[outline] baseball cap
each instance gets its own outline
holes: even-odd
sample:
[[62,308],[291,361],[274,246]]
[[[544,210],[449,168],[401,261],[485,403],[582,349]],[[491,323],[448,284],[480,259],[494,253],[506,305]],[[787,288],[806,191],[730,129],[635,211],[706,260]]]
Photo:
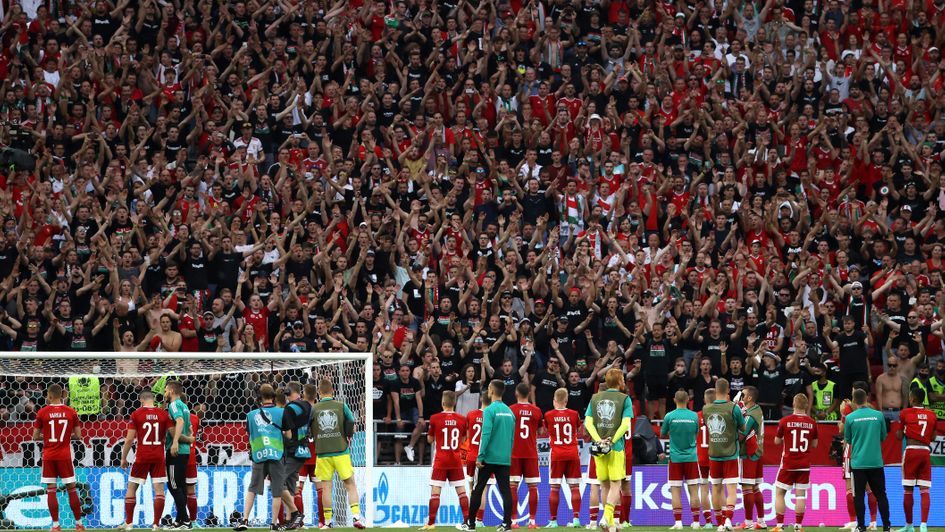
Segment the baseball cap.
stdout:
[[544,299],[542,298],[537,298],[534,300],[534,304],[537,305],[545,305],[546,303]]
[[858,281],[854,281],[851,285],[851,288],[861,288],[863,287],[862,283]]

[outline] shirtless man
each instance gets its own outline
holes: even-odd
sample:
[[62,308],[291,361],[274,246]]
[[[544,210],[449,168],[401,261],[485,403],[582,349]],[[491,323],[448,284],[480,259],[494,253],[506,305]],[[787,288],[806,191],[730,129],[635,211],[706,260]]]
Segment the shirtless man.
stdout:
[[151,349],[155,351],[174,352],[179,352],[183,338],[180,333],[172,329],[172,321],[170,316],[164,314],[159,319],[159,325],[160,329],[156,331],[150,342]]
[[910,382],[915,376],[917,372],[917,368],[924,364],[926,359],[925,343],[920,332],[916,332],[912,334],[914,342],[918,345],[918,353],[911,357],[911,351],[906,343],[900,343],[894,354],[899,359],[899,374],[903,380]]
[[898,420],[900,411],[903,404],[903,379],[899,372],[899,367],[900,361],[898,357],[890,356],[887,362],[887,370],[876,378],[876,400],[878,409],[882,412],[884,416],[891,421]]

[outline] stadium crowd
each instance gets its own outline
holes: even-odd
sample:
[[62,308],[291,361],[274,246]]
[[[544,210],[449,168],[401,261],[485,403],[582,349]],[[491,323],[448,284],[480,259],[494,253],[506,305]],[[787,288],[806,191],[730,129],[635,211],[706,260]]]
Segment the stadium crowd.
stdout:
[[[567,386],[570,408],[583,412],[600,376],[614,366],[625,371],[636,406],[652,419],[663,417],[677,389],[690,390],[696,410],[718,377],[729,379],[733,393],[754,384],[766,419],[779,419],[796,393],[808,393],[817,419],[834,420],[854,381],[869,380],[878,408],[895,418],[911,386],[927,389],[932,409],[945,419],[945,362],[942,358],[945,110],[944,0],[677,1],[639,0],[324,0],[83,2],[4,1],[0,31],[0,142],[5,148],[1,170],[0,345],[7,350],[187,351],[218,352],[376,352],[374,410],[383,431],[413,433],[413,444],[446,389],[458,391],[457,412],[476,408],[483,381],[529,382],[538,408],[551,409],[555,389]],[[4,376],[0,404],[5,421],[30,418],[44,386]],[[236,402],[209,417],[243,416],[254,394],[243,379],[211,376],[195,392],[197,405],[232,385]],[[110,379],[104,385],[105,415],[126,415],[117,399],[129,383]]]

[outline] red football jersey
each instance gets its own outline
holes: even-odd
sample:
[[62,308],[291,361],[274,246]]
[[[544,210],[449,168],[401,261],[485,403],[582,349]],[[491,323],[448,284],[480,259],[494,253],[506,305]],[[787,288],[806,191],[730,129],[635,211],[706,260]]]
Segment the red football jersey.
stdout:
[[466,417],[468,434],[468,440],[467,463],[475,463],[478,456],[480,446],[483,417],[483,413],[481,409],[476,409],[467,413]]
[[935,436],[937,419],[935,413],[930,410],[923,408],[910,407],[901,411],[900,416],[900,420],[903,425],[903,431],[906,438],[920,442],[926,445],[930,445]]
[[538,458],[537,445],[537,432],[543,423],[541,411],[538,407],[529,403],[517,403],[509,407],[516,417],[517,431],[513,445],[512,458]]
[[776,436],[784,441],[780,468],[787,470],[810,470],[814,443],[818,441],[818,434],[815,420],[809,416],[805,415],[792,414],[781,419],[778,425]]
[[462,468],[463,464],[461,456],[461,445],[466,436],[466,418],[457,412],[444,412],[435,413],[429,420],[429,434],[433,435],[434,441],[434,469]]
[[43,445],[42,460],[63,460],[72,461],[71,440],[75,427],[79,426],[79,419],[75,409],[63,404],[52,404],[42,407],[37,414],[34,426],[42,432]]
[[166,409],[155,407],[140,407],[133,412],[129,419],[127,428],[136,430],[136,443],[135,458],[136,462],[163,462],[164,457],[166,432],[171,425],[171,419]]
[[548,429],[551,448],[551,460],[563,460],[580,458],[577,443],[577,435],[579,423],[579,417],[576,411],[566,408],[550,410],[544,415],[544,423]]
[[698,416],[699,430],[697,434],[697,451],[698,463],[706,467],[710,466],[710,461],[708,453],[708,446],[707,429],[704,423],[703,414],[700,410]]
[[196,467],[197,456],[199,451],[197,438],[199,438],[200,424],[200,418],[195,414],[191,412],[190,416],[191,428],[191,435],[196,439],[190,446],[191,451],[188,456],[188,470],[191,466]]
[[191,444],[191,451],[189,461],[193,463],[195,462],[198,449],[198,443],[197,439],[199,439],[201,427],[200,426],[200,418],[196,414],[192,413],[190,414],[191,430],[191,434],[195,439],[194,443]]
[[841,423],[843,422],[846,416],[853,411],[852,405],[848,403],[842,403],[839,411]]

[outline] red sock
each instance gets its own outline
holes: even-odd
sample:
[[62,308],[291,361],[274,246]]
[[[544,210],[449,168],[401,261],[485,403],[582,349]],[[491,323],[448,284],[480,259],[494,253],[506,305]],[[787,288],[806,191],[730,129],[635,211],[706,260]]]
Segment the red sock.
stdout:
[[323,491],[322,488],[316,488],[316,493],[317,497],[316,501],[317,511],[317,522],[320,524],[326,524],[324,509]]
[[479,507],[481,508],[477,511],[476,518],[477,521],[482,522],[484,518],[484,514],[485,510],[483,507]]
[[903,499],[905,522],[906,525],[913,525],[914,495],[912,489],[908,489],[904,490]]
[[529,513],[529,517],[530,521],[534,521],[536,515],[538,504],[538,488],[537,484],[528,484],[528,495]]
[[846,494],[847,508],[848,512],[848,516],[851,522],[856,521],[855,505],[852,491],[848,491]]
[[715,509],[716,519],[717,525],[720,526],[724,525],[725,521],[725,513],[724,509],[717,509],[716,511]]
[[711,523],[712,517],[712,510],[703,510],[702,513],[704,521],[708,524]]
[[573,516],[576,520],[580,518],[581,502],[581,491],[579,485],[571,485],[571,503],[573,512]]
[[[194,493],[192,494],[188,494],[187,498],[187,502],[188,516],[192,522],[196,522],[198,510],[197,505],[197,501],[196,494]],[[290,512],[287,507],[283,506],[286,517],[290,517]]]
[[755,495],[756,512],[757,520],[760,522],[765,520],[765,516],[764,497],[763,493],[761,492],[760,487],[756,488]]
[[302,487],[300,483],[300,485],[296,491],[294,498],[294,502],[296,507],[300,514],[304,514],[303,507]]
[[621,494],[621,504],[622,510],[620,515],[622,523],[630,523],[630,516],[632,505],[632,496],[629,494]]
[[930,510],[930,495],[929,488],[923,488],[920,488],[921,512],[921,523],[927,523]]
[[797,525],[802,525],[805,513],[806,512],[796,512],[795,517],[795,521]]
[[68,496],[69,504],[74,516],[76,523],[80,523],[82,518],[81,507],[80,501],[75,487],[73,487],[68,489]]
[[469,498],[465,492],[459,495],[459,502],[464,520],[468,521],[469,513]]
[[877,508],[878,504],[875,496],[871,490],[868,494],[868,504],[870,512],[870,521],[877,521]]
[[519,484],[511,484],[512,506],[512,510],[511,514],[513,523],[515,522],[518,516],[518,492]]
[[743,487],[743,503],[746,523],[753,521],[754,509],[754,491],[744,491]]
[[599,521],[599,505],[594,505],[589,508],[589,512],[590,522],[592,525],[596,525]]
[[691,509],[692,517],[692,522],[695,523],[699,523],[700,519],[700,510],[696,508],[692,508],[694,509]]
[[681,508],[679,509],[675,509],[674,507],[673,511],[674,521],[679,522],[681,522],[682,518],[682,512]]
[[782,526],[784,522],[784,514],[782,513],[776,513],[776,521],[778,525],[778,526]]
[[734,505],[726,505],[725,511],[724,512],[725,516],[729,521],[733,520],[734,512]]
[[440,505],[440,494],[432,494],[430,498],[429,505],[428,525],[433,525],[436,521],[436,516],[438,512]]
[[58,523],[59,519],[59,510],[56,487],[47,487],[47,504],[51,518],[54,523]]
[[550,489],[549,504],[549,511],[551,520],[556,521],[558,512],[560,493],[560,485],[552,485]]
[[125,504],[125,524],[131,524],[133,520],[133,515],[136,504],[136,498],[133,496],[129,496],[127,494],[124,500]]
[[154,517],[153,522],[154,525],[159,525],[164,512],[165,498],[162,492],[161,494],[155,494],[153,502],[153,513]]

